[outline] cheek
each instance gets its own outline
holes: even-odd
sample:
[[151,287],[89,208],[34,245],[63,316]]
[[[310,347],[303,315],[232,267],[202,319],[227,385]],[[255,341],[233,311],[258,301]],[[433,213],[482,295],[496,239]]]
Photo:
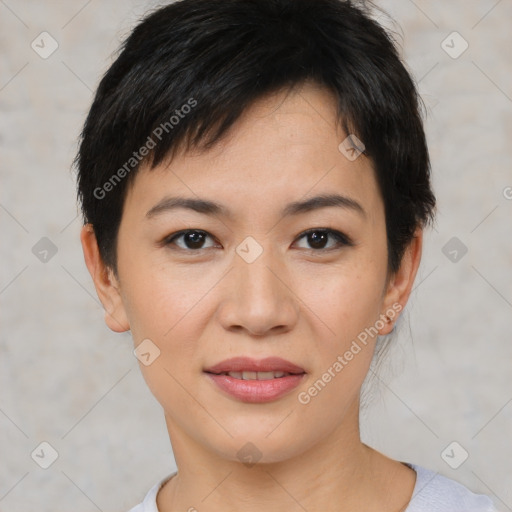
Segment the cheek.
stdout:
[[125,281],[124,292],[124,300],[135,346],[148,338],[158,347],[159,356],[148,366],[140,363],[141,372],[149,388],[155,397],[168,411],[187,410],[191,407],[190,397],[185,390],[194,388],[195,379],[201,372],[202,356],[200,343],[211,315],[211,310],[204,310],[211,306],[212,291],[220,277],[215,271],[206,272],[200,267],[184,269],[178,265],[159,262],[145,266],[136,264],[137,259],[133,258],[133,265],[125,265],[125,275],[130,277]]
[[204,297],[215,282],[210,276],[199,279],[183,272],[179,268],[159,265],[135,268],[135,264],[132,269],[126,266],[125,270],[131,272],[129,282],[125,287],[125,303],[135,344],[138,345],[142,340],[149,339],[159,348],[159,356],[149,365],[139,364],[143,376],[151,392],[167,411],[177,411],[190,410],[192,404],[187,389],[193,389],[194,379],[197,375],[194,367],[200,365],[199,341],[205,328]]
[[[136,256],[124,266],[123,270],[126,277],[123,288],[124,293],[123,300],[130,322],[132,333],[136,341],[147,337],[161,340],[165,343],[171,343],[182,326],[186,324],[188,328],[201,322],[197,316],[198,306],[202,300],[218,279],[203,269],[197,268],[186,268],[166,263],[152,263],[148,265],[138,265]],[[147,256],[141,256],[140,261],[148,260]]]
[[[346,409],[359,394],[360,388],[368,372],[377,339],[375,325],[380,316],[381,292],[385,269],[381,262],[368,252],[348,265],[333,270],[328,279],[314,280],[302,278],[302,293],[308,306],[319,316],[313,323],[320,328],[315,337],[318,341],[315,347],[318,364],[314,375],[309,378],[303,394],[299,399],[300,405],[310,412],[316,411],[327,420],[339,421],[345,413]],[[322,287],[314,287],[313,281],[322,282]]]
[[369,258],[361,257],[358,261],[352,264],[332,268],[325,272],[316,275],[298,276],[297,284],[299,283],[298,294],[303,301],[318,318],[316,323],[325,325],[324,334],[321,338],[333,343],[326,343],[326,347],[342,344],[355,337],[369,325],[373,325],[379,316],[381,299],[381,290],[384,277],[383,269]]
[[327,429],[340,423],[357,399],[363,382],[368,372],[374,352],[376,337],[374,327],[379,317],[380,291],[376,285],[379,280],[378,272],[372,273],[368,271],[360,273],[356,272],[340,273],[334,277],[314,295],[310,295],[311,310],[320,312],[316,324],[329,327],[320,327],[322,334],[318,333],[315,349],[318,363],[314,374],[310,375],[307,382],[297,397],[301,411],[309,418],[322,418],[323,427],[314,427]]

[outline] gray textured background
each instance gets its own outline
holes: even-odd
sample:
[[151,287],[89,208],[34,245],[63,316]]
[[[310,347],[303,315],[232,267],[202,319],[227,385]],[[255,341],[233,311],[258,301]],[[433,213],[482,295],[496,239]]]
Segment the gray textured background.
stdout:
[[[122,511],[137,503],[155,482],[175,469],[161,408],[147,390],[132,352],[131,336],[111,333],[103,323],[103,314],[82,258],[73,174],[70,169],[78,134],[99,79],[111,61],[111,54],[152,2],[0,0],[0,222],[2,263],[0,267],[0,511]],[[434,185],[439,204],[437,226],[427,233],[421,269],[392,353],[374,389],[377,393],[362,415],[364,440],[392,457],[430,467],[479,491],[493,495],[503,511],[512,509],[512,228],[512,165],[511,0],[432,1],[389,0],[377,3],[387,9],[401,27],[404,56],[428,108],[427,129],[433,165]],[[45,440],[58,451],[58,459],[47,469],[40,468],[30,454]],[[440,45],[451,32],[458,31],[470,46],[459,58],[451,58]],[[440,454],[454,440],[470,454],[458,469],[451,469]],[[58,50],[43,60],[30,45],[45,30],[58,42]],[[465,255],[454,263],[442,251],[453,236],[468,248]],[[52,241],[58,252],[45,255],[32,248],[45,236]],[[452,53],[463,48],[453,36],[446,41]],[[458,446],[453,458],[461,457]]]

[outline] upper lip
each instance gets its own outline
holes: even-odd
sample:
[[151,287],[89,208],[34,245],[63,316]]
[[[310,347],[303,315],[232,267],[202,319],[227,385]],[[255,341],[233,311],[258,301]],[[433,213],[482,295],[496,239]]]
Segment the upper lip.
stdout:
[[248,371],[259,372],[281,371],[286,373],[297,374],[305,373],[304,369],[284,359],[277,357],[269,357],[258,360],[247,357],[235,357],[220,362],[204,370],[205,372],[218,374],[223,373]]

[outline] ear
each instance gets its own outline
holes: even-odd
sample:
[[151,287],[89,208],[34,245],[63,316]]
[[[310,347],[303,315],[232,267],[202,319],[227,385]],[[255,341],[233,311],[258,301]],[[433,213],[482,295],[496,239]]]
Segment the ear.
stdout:
[[92,224],[87,224],[82,228],[80,237],[81,241],[86,265],[93,280],[97,294],[105,310],[105,322],[112,331],[121,333],[129,330],[130,327],[120,292],[118,281],[114,274],[113,270],[105,265],[101,257],[94,230]]
[[379,335],[385,335],[391,332],[398,317],[408,301],[421,259],[423,236],[423,229],[417,228],[411,241],[404,252],[400,266],[396,273],[389,277],[384,293],[382,317],[386,323],[383,328],[379,330]]

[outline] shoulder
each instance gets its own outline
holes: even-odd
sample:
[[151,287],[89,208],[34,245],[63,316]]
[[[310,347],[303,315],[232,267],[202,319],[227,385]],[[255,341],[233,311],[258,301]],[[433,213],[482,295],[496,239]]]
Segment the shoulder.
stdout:
[[406,511],[407,512],[498,512],[489,497],[481,494],[475,494],[461,484],[451,479],[445,477],[431,470],[412,464],[406,464],[417,472],[417,477],[413,495]]
[[157,506],[157,495],[162,486],[171,478],[177,473],[173,473],[172,475],[167,476],[159,482],[154,485],[147,493],[142,503],[139,504],[129,510],[128,512],[159,512]]

